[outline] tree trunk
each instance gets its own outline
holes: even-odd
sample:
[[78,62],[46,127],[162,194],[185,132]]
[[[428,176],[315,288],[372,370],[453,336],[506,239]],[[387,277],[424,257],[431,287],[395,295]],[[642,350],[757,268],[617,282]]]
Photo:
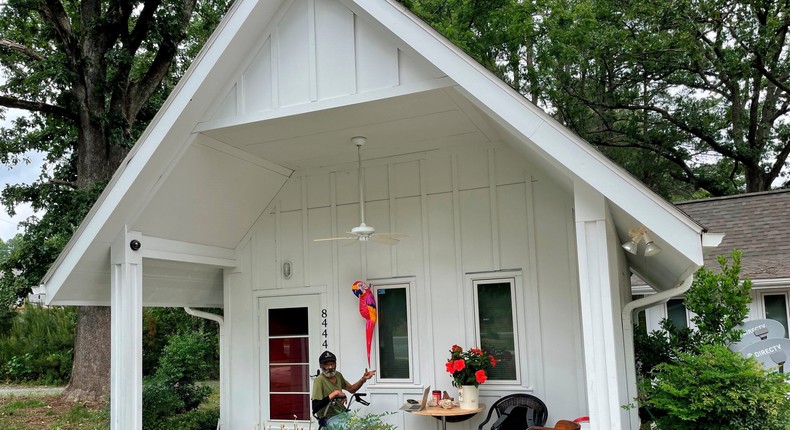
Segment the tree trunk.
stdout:
[[74,350],[74,355],[71,378],[63,394],[65,398],[75,401],[107,401],[110,390],[110,371],[111,337],[110,314],[111,310],[110,306],[84,306],[78,308]]

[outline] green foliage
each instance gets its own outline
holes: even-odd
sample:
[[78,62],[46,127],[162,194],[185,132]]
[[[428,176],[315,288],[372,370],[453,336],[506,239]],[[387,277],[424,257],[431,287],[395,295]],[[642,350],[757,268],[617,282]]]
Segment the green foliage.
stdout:
[[9,333],[0,336],[0,379],[15,382],[28,382],[33,381],[45,384],[62,384],[69,380],[72,362],[74,329],[76,321],[76,314],[74,308],[46,308],[36,305],[27,304],[16,313]]
[[739,340],[743,332],[735,328],[746,319],[749,310],[751,282],[749,279],[740,280],[741,252],[736,249],[731,253],[732,263],[731,267],[723,255],[717,258],[721,270],[718,274],[702,267],[696,274],[693,286],[685,295],[685,305],[688,310],[696,314],[691,320],[697,326],[698,344],[709,344],[728,345]]
[[345,429],[366,430],[394,430],[398,429],[395,425],[385,422],[384,417],[391,413],[371,414],[364,414],[357,411],[352,411],[350,412],[346,412],[340,415],[342,424],[336,424],[328,427],[327,430],[341,430]]
[[704,429],[739,430],[790,429],[790,400],[787,396],[790,386],[784,374],[768,372],[755,360],[730,351],[725,346],[718,344],[705,344],[695,353],[681,353],[675,362],[661,364],[656,367],[653,379],[645,380],[641,388],[645,398],[643,402],[656,417],[655,424],[659,430],[683,430]]
[[634,336],[636,368],[637,374],[640,378],[649,378],[654,368],[659,364],[672,362],[680,352],[691,352],[694,348],[694,332],[687,327],[679,328],[666,319],[661,321],[661,329],[648,333],[644,327],[637,327]]
[[26,114],[0,130],[0,162],[11,168],[24,163],[31,152],[43,153],[45,160],[39,179],[29,184],[5,184],[0,200],[8,213],[12,215],[19,204],[29,203],[39,214],[22,222],[24,233],[6,258],[0,258],[0,308],[10,308],[17,305],[41,279],[87,213],[130,147],[152,119],[228,7],[229,0],[166,0],[159,2],[132,1],[119,5],[88,7],[77,2],[9,0],[0,9],[0,39],[6,41],[0,51],[0,68],[4,76],[0,89],[0,117],[8,107],[26,110]]
[[[159,365],[160,356],[172,336],[180,334],[193,333],[202,333],[205,339],[203,346],[205,355],[210,368],[208,379],[218,379],[219,363],[219,344],[217,324],[215,322],[189,315],[181,308],[160,308],[144,308],[143,313],[143,372],[144,376],[153,375]],[[212,309],[203,309],[207,311],[222,312]]]
[[528,2],[516,0],[473,1],[461,0],[401,0],[401,2],[531,101],[540,106],[660,194],[674,200],[768,190],[776,179],[788,178],[787,162],[790,146],[790,127],[787,105],[790,100],[790,88],[787,84],[790,59],[786,54],[790,24],[790,5],[780,2],[743,2],[732,0],[686,0],[663,2],[608,0],[539,0]]
[[638,376],[642,378],[649,378],[654,367],[660,364],[674,361],[678,353],[687,352],[693,353],[702,345],[727,345],[739,339],[742,332],[735,329],[747,317],[750,298],[751,281],[747,279],[740,281],[741,252],[735,249],[731,255],[732,264],[723,256],[718,257],[720,268],[719,273],[703,267],[695,275],[692,285],[686,293],[684,302],[687,310],[695,314],[691,319],[698,329],[678,328],[666,319],[662,321],[660,330],[647,333],[643,327],[635,330],[634,342]]
[[696,314],[691,318],[697,329],[677,328],[666,319],[662,321],[662,330],[646,334],[641,330],[636,330],[635,348],[640,386],[640,405],[642,413],[648,412],[658,429],[790,429],[790,386],[783,374],[767,372],[755,359],[747,359],[727,349],[729,344],[740,339],[742,332],[736,328],[747,317],[751,281],[740,279],[741,252],[734,250],[731,255],[732,265],[723,255],[718,258],[720,269],[717,273],[704,267],[698,271],[692,285],[685,295],[686,308]]
[[[209,429],[208,423],[214,415],[213,411],[197,410],[198,406],[210,396],[211,388],[196,383],[206,377],[210,370],[205,346],[206,340],[204,335],[195,332],[173,335],[163,350],[156,373],[144,378],[143,397],[143,428],[147,430],[162,430],[176,428],[187,430]],[[216,418],[212,424],[216,428]],[[186,427],[191,424],[197,427]]]

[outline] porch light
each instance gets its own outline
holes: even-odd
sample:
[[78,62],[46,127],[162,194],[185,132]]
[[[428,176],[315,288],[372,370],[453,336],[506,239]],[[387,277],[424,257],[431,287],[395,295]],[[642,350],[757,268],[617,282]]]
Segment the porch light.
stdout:
[[630,229],[629,232],[630,240],[623,243],[622,246],[626,251],[634,255],[638,255],[638,245],[640,241],[645,240],[644,256],[649,257],[654,256],[660,253],[662,250],[652,239],[649,235],[646,228],[643,226]]
[[654,256],[660,253],[663,250],[657,245],[656,245],[646,232],[643,235],[646,245],[644,251],[644,255],[648,257]]

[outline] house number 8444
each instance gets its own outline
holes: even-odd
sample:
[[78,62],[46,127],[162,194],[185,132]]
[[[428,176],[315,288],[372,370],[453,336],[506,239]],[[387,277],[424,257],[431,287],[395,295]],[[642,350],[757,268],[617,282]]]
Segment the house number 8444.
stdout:
[[328,325],[327,320],[328,313],[327,309],[321,309],[321,319],[322,331],[321,335],[323,339],[321,345],[325,350],[328,349],[328,340],[327,342],[328,334],[327,329]]

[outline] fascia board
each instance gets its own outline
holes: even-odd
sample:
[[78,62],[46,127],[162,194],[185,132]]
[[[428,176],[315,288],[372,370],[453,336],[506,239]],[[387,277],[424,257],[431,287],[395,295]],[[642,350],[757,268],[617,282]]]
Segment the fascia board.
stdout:
[[626,210],[656,234],[678,246],[678,250],[695,263],[703,264],[701,238],[702,228],[581,139],[576,136],[536,106],[530,103],[522,96],[394,0],[343,0],[355,13],[364,14],[377,21],[457,83],[473,102],[502,126],[514,130],[522,137],[520,143],[526,145],[533,144],[548,158],[558,161],[569,173],[585,182],[603,194],[608,200]]

